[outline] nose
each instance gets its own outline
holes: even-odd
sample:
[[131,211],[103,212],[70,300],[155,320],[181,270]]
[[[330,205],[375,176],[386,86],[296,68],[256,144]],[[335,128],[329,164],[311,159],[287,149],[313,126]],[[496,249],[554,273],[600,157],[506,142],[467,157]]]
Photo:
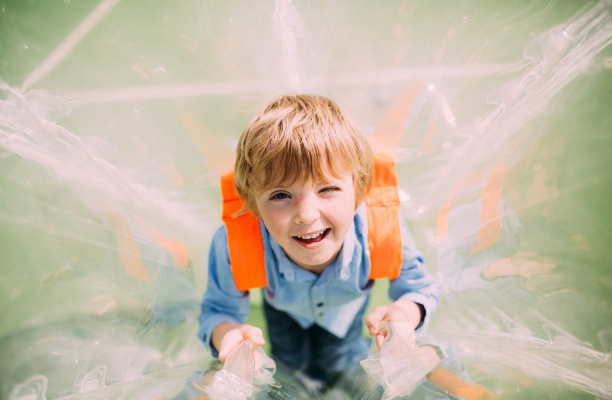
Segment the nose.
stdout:
[[296,215],[294,221],[296,224],[307,225],[311,224],[320,218],[321,215],[319,209],[317,201],[310,198],[305,198],[297,203],[296,210]]

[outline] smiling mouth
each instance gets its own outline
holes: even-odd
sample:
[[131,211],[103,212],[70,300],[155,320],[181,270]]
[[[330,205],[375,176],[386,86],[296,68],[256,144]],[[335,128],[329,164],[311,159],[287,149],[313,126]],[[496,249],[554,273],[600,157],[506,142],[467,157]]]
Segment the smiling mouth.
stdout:
[[306,244],[316,243],[322,241],[327,235],[331,229],[332,228],[328,228],[326,229],[321,231],[314,234],[315,235],[297,236],[293,236],[293,239]]

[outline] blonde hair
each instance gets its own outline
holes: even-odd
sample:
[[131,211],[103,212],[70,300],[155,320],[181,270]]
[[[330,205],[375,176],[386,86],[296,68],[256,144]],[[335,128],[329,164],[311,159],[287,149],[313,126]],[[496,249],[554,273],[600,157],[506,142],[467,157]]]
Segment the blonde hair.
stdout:
[[234,182],[237,193],[246,203],[245,212],[247,208],[258,214],[255,200],[257,195],[275,185],[282,184],[292,184],[298,179],[318,181],[330,175],[338,179],[344,174],[351,172],[353,176],[355,189],[356,207],[361,203],[365,192],[371,183],[373,165],[371,148],[365,137],[357,125],[347,117],[336,103],[326,97],[311,95],[285,95],[274,100],[265,106],[250,122],[242,134],[237,149]]

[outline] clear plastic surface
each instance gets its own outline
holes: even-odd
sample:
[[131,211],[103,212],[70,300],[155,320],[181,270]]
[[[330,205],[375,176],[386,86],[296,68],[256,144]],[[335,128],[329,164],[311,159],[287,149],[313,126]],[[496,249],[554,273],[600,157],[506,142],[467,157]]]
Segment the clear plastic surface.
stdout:
[[[459,353],[447,370],[455,375],[456,395],[427,379],[412,394],[424,398],[454,398],[476,388],[498,398],[612,399],[612,211],[612,112],[612,1],[540,0],[382,0],[222,0],[175,1],[159,0],[1,0],[0,5],[0,399],[192,400],[204,395],[192,382],[214,374],[213,360],[197,336],[199,304],[207,282],[209,243],[222,222],[219,176],[232,167],[239,136],[252,117],[270,100],[285,93],[311,93],[331,97],[357,123],[375,148],[395,155],[398,171],[402,212],[425,262],[441,287],[441,301],[427,328],[429,334],[452,345]],[[332,391],[335,398],[380,399],[382,387],[357,366],[363,379],[345,379]],[[252,395],[261,398],[309,398],[303,385],[281,367],[274,376],[284,387],[270,387]],[[249,322],[265,329],[260,292],[252,292]],[[373,307],[389,302],[385,281],[377,281],[370,294]]]
[[381,384],[385,390],[383,399],[391,399],[400,396],[406,396],[411,394],[417,385],[421,383],[426,375],[432,369],[423,363],[412,347],[406,343],[389,322],[381,322],[379,330],[386,334],[379,351],[376,339],[376,337],[373,337],[369,353],[366,360],[361,361],[361,365],[369,376]]
[[[211,400],[245,400],[251,397],[255,393],[265,389],[268,384],[275,387],[281,387],[273,378],[276,371],[276,365],[274,361],[268,357],[261,347],[253,345],[252,341],[247,339],[237,345],[230,352],[224,364],[222,369],[214,374],[213,382],[209,384],[196,383],[197,387],[207,394]],[[260,358],[261,366],[255,373],[256,363],[256,358]]]

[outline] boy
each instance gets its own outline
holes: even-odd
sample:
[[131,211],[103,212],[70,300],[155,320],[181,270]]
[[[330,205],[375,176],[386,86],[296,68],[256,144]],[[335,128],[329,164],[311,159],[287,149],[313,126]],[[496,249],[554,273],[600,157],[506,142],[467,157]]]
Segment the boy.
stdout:
[[[265,264],[264,303],[272,354],[276,360],[315,379],[324,380],[367,356],[368,343],[361,335],[361,325],[372,284],[367,210],[364,201],[373,177],[373,155],[367,140],[358,128],[333,101],[318,95],[281,96],[269,104],[247,125],[238,145],[234,181],[236,191],[245,204],[244,208],[259,217],[261,236],[252,238],[255,243],[263,242],[263,257]],[[248,338],[258,345],[265,344],[261,329],[244,324],[249,312],[248,292],[237,289],[238,277],[233,274],[228,247],[228,229],[224,225],[215,233],[209,256],[208,286],[203,298],[199,337],[223,363],[234,345]],[[416,331],[424,331],[439,302],[438,287],[427,270],[402,217],[398,223],[399,249],[398,275],[390,281],[389,296],[395,302],[374,309],[364,320],[370,331],[382,343],[383,335],[378,329],[380,321],[389,321],[407,342],[414,343]],[[253,271],[258,261],[253,258],[248,267]],[[231,257],[237,261],[240,252],[234,252]],[[252,245],[247,237],[243,245]]]

